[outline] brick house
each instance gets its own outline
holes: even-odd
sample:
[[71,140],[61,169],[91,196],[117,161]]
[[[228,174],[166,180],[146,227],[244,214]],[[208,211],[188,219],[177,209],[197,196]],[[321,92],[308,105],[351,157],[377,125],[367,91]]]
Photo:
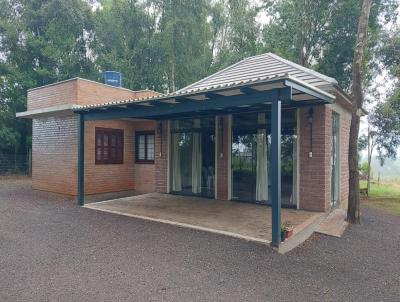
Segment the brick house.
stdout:
[[348,196],[348,145],[351,116],[351,99],[338,85],[336,80],[286,60],[271,53],[247,58],[174,93],[160,94],[153,91],[134,91],[78,78],[68,80],[28,90],[27,111],[18,113],[18,117],[32,119],[32,188],[76,196],[81,205],[84,201],[84,195],[129,190],[201,196],[223,200],[242,201],[271,205],[276,238],[280,224],[280,206],[313,211],[325,212],[336,207],[346,208]]

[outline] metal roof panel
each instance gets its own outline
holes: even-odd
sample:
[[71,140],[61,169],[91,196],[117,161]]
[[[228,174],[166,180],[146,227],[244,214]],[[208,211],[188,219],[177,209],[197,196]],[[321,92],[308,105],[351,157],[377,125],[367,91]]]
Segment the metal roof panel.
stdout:
[[190,98],[192,99],[211,91],[217,93],[227,92],[229,90],[236,90],[246,86],[260,87],[264,84],[268,84],[287,79],[296,82],[301,85],[319,93],[331,99],[335,99],[334,96],[316,87],[305,82],[298,78],[285,74],[280,74],[282,75],[267,76],[238,81],[233,81],[226,83],[207,86],[197,87],[185,90],[182,90],[172,93],[154,96],[135,99],[122,100],[112,101],[104,103],[79,106],[74,106],[75,111],[120,105],[123,104],[138,104],[138,102],[171,100],[173,99],[177,100],[180,98]]
[[234,81],[243,81],[263,77],[277,76],[284,73],[293,76],[307,83],[317,86],[337,84],[337,80],[287,60],[271,53],[263,54],[246,58],[222,70],[181,89],[178,91],[186,91],[190,89],[202,88]]

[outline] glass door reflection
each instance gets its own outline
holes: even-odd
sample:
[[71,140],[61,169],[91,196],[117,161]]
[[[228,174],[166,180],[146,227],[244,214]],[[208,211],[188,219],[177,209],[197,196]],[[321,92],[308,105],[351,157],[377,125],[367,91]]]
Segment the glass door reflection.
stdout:
[[[271,181],[269,176],[271,135],[270,111],[264,112],[240,114],[233,115],[232,134],[232,200],[252,202],[263,204],[270,204],[271,194]],[[296,187],[297,167],[296,114],[295,110],[282,110],[281,159],[281,195],[282,205],[288,207],[296,207]]]
[[174,194],[193,195],[214,198],[215,184],[215,123],[214,118],[203,118],[201,119],[184,119],[171,121],[171,190]]

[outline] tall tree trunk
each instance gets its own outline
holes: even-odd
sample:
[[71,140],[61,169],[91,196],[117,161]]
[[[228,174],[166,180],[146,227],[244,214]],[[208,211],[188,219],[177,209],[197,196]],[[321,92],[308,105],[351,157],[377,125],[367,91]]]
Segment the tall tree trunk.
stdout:
[[360,123],[360,119],[363,102],[362,79],[361,71],[364,55],[364,51],[367,41],[368,21],[372,3],[372,0],[363,0],[361,14],[359,18],[359,22],[355,48],[352,69],[352,117],[350,130],[349,147],[349,195],[347,219],[350,223],[360,223],[360,194],[359,181],[358,158],[358,139]]

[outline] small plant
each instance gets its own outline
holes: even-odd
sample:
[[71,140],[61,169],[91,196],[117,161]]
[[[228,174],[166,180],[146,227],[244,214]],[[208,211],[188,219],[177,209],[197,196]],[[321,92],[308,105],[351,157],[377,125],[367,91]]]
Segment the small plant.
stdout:
[[281,224],[281,241],[283,241],[291,236],[292,236],[293,232],[293,228],[292,224],[288,221],[286,221]]
[[284,221],[286,222],[281,223],[281,230],[287,230],[291,228],[292,228],[292,224],[288,221]]

